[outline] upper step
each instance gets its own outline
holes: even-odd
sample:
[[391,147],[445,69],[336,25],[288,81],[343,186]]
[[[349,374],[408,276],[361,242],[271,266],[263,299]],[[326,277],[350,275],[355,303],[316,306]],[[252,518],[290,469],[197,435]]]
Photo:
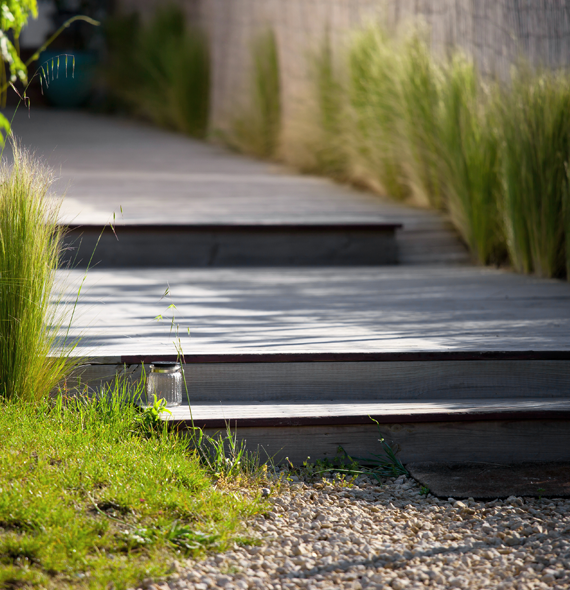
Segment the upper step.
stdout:
[[[58,177],[53,188],[54,195],[65,195],[61,211],[61,222],[74,225],[136,224],[185,225],[342,224],[404,224],[396,236],[401,264],[434,264],[467,262],[470,256],[441,212],[417,209],[391,199],[336,183],[324,178],[296,174],[283,166],[253,160],[217,146],[194,140],[177,133],[171,133],[134,121],[76,111],[45,110],[35,107],[30,112],[20,109],[15,116],[12,130],[21,143],[52,166]],[[319,252],[324,243],[307,244],[307,249]],[[212,249],[212,243],[207,240],[201,248]],[[372,243],[370,256],[378,256]],[[85,248],[88,259],[93,248]]]
[[103,268],[142,267],[248,267],[263,266],[270,267],[293,266],[372,266],[398,263],[398,255],[395,230],[402,227],[399,223],[282,223],[154,224],[123,224],[114,226],[88,225],[71,225],[66,236],[65,261],[73,266],[86,267],[88,263]]

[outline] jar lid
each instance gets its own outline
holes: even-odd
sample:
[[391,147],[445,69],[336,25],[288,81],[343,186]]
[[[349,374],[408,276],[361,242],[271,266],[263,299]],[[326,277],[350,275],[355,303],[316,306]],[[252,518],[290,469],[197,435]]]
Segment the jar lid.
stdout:
[[181,368],[180,363],[176,362],[164,361],[157,361],[150,364],[150,368],[152,372],[157,373],[174,373],[180,371]]

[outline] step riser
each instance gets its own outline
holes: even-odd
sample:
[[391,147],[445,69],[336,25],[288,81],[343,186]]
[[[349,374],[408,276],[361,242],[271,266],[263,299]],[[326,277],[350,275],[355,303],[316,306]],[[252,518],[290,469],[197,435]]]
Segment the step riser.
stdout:
[[66,261],[74,266],[85,267],[95,250],[92,264],[98,264],[98,268],[147,267],[254,267],[277,266],[317,266],[390,265],[398,263],[397,244],[393,228],[388,227],[372,228],[305,228],[301,226],[289,229],[233,227],[213,230],[172,226],[165,228],[146,229],[128,226],[115,227],[116,236],[108,227],[101,235],[102,227],[85,227],[71,231],[66,239]]
[[[503,360],[499,361],[321,362],[259,363],[193,363],[184,366],[191,402],[239,401],[245,403],[255,401],[297,401],[314,402],[333,399],[354,400],[382,400],[479,399],[535,397],[565,398],[570,393],[570,361],[528,360],[522,361]],[[95,389],[106,383],[112,382],[116,374],[123,375],[134,381],[141,379],[141,365],[88,365],[77,370],[68,381],[68,388],[85,387]]]
[[[399,449],[398,457],[403,463],[432,461],[437,462],[461,462],[518,463],[530,461],[570,461],[570,420],[536,420],[502,421],[416,423],[370,425],[278,427],[264,428],[237,428],[237,439],[246,441],[247,450],[254,451],[259,449],[263,460],[270,456],[275,463],[282,463],[287,456],[297,467],[310,456],[311,460],[334,457],[340,445],[352,456],[361,458],[370,457],[372,453],[384,455],[379,441],[380,433],[394,449]],[[220,432],[216,429],[205,429],[206,435],[215,436]]]

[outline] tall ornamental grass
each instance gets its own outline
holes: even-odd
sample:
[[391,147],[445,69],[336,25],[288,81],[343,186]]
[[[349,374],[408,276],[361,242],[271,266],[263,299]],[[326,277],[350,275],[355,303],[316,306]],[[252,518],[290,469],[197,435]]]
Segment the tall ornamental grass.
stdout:
[[502,93],[501,114],[503,140],[504,221],[510,258],[515,268],[522,272],[534,272],[540,276],[559,277],[565,273],[570,254],[566,246],[570,237],[568,221],[568,168],[570,152],[570,79],[568,75],[544,72],[534,74],[524,69],[513,79],[511,87]]
[[431,52],[428,36],[420,28],[400,37],[387,33],[381,26],[372,25],[352,36],[345,54],[340,56],[340,77],[330,52],[317,61],[312,92],[320,114],[313,119],[320,126],[310,139],[314,152],[328,157],[315,157],[316,171],[345,179],[412,203],[446,210],[476,261],[483,264],[511,264],[516,270],[546,277],[570,277],[570,192],[568,179],[570,156],[570,78],[569,74],[538,71],[524,65],[513,68],[511,80],[502,82],[482,77],[472,59],[456,49],[437,59]]
[[266,29],[255,37],[251,46],[251,67],[249,83],[249,104],[244,105],[241,111],[234,119],[231,132],[228,139],[237,149],[256,156],[268,158],[274,157],[278,151],[281,132],[281,118],[282,114],[281,95],[280,66],[276,36],[272,29]]
[[346,140],[350,147],[352,176],[356,180],[380,189],[396,198],[403,199],[410,195],[404,176],[404,162],[402,158],[402,126],[403,118],[400,82],[400,58],[387,33],[379,27],[370,27],[355,37],[349,49],[347,87],[351,124],[346,131]]
[[187,25],[181,8],[170,3],[157,8],[156,14],[147,22],[142,24],[137,14],[115,17],[106,23],[106,33],[109,55],[103,74],[115,100],[132,112],[161,126],[199,138],[205,137],[208,129],[210,80],[210,60],[208,39],[202,30]]
[[454,224],[477,261],[483,264],[500,263],[506,261],[506,249],[502,208],[501,149],[500,121],[496,108],[495,87],[484,87],[480,83],[476,68],[472,61],[458,53],[442,69],[440,91],[440,104],[435,137],[437,146],[435,153],[440,162],[440,175],[443,191],[443,200],[440,204],[447,208]]
[[[64,319],[61,313],[61,306],[52,304],[56,289],[55,281],[62,240],[62,229],[57,223],[59,204],[47,196],[52,180],[50,173],[39,165],[27,152],[13,145],[13,165],[3,162],[0,172],[0,397],[33,401],[44,399],[75,363],[68,356],[73,347],[72,343],[57,342],[57,333]],[[59,354],[51,355],[57,347]]]

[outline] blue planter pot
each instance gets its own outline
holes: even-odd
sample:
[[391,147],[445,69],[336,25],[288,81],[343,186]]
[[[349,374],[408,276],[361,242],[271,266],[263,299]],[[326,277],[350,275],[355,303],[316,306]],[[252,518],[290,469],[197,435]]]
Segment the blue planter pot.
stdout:
[[[86,103],[90,96],[93,85],[97,60],[94,53],[74,51],[55,51],[49,50],[41,53],[37,66],[43,65],[46,74],[49,61],[49,85],[43,84],[43,91],[47,101],[53,106],[61,108],[77,108]],[[53,81],[51,74],[51,63],[53,59],[54,66]],[[73,63],[72,54],[75,58],[75,67],[73,70]],[[59,55],[59,73],[58,75],[57,60]],[[66,70],[66,60],[65,55],[67,55],[67,73]]]

